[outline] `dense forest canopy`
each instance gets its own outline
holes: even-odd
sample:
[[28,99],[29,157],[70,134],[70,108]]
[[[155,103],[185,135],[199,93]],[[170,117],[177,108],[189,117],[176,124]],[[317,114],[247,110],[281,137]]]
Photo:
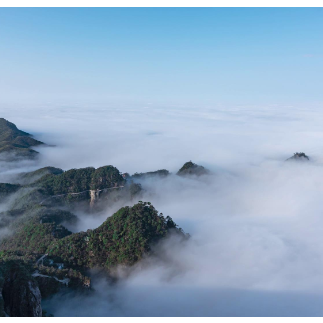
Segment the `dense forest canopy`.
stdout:
[[77,169],[72,169],[57,175],[53,174],[48,174],[35,183],[45,190],[46,194],[52,195],[72,193],[73,192],[80,192],[90,190],[97,190],[121,186],[125,183],[124,179],[117,168],[110,166],[101,167],[96,169],[92,167]]
[[144,254],[148,253],[152,244],[165,237],[171,230],[186,237],[182,230],[178,228],[170,217],[165,217],[161,214],[149,203],[140,202],[132,207],[123,207],[113,215],[106,220],[101,226],[94,230],[89,230],[85,233],[74,234],[53,243],[49,246],[48,250],[49,256],[55,256],[65,263],[69,263],[72,266],[83,266],[91,268],[95,266],[110,267],[118,264],[131,265],[140,260]]
[[154,171],[143,173],[137,173],[133,174],[131,178],[136,179],[144,179],[148,178],[161,177],[161,178],[166,177],[169,175],[170,175],[170,173],[169,171],[165,169],[161,169],[161,170]]

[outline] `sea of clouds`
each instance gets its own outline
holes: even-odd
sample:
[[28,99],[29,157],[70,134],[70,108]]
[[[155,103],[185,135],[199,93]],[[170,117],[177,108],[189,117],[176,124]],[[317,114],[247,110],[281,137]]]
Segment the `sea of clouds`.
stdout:
[[[40,161],[14,165],[0,164],[0,181],[7,181],[18,172],[32,170],[45,166],[54,166],[66,169],[93,166],[113,165],[121,171],[130,173],[151,171],[166,168],[173,174],[167,178],[141,181],[145,191],[142,200],[152,202],[158,211],[171,216],[176,223],[192,236],[186,243],[172,237],[157,246],[159,257],[147,258],[129,271],[119,268],[120,281],[113,285],[99,275],[93,275],[94,292],[87,296],[68,293],[45,301],[44,308],[56,316],[307,316],[321,316],[323,296],[323,137],[322,124],[323,114],[318,107],[273,106],[199,107],[190,106],[120,105],[103,106],[57,107],[53,106],[1,109],[1,116],[16,124],[18,128],[31,133],[38,139],[55,147],[39,147]],[[189,160],[208,168],[212,174],[198,178],[182,178],[176,175],[177,170]],[[81,220],[77,230],[94,229],[121,206],[117,204],[93,218],[80,214]],[[303,151],[310,156],[310,162],[288,163],[284,161],[298,151]]]

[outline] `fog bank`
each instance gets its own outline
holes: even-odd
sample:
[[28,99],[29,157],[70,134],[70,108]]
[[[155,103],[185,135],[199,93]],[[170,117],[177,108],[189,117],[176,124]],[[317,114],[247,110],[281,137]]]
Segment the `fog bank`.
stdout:
[[[44,303],[44,308],[56,316],[248,316],[322,316],[321,304],[323,297],[323,241],[322,237],[323,219],[323,183],[322,114],[318,108],[270,106],[266,107],[206,107],[110,106],[99,107],[27,108],[20,114],[3,110],[3,116],[16,124],[19,129],[35,134],[35,138],[57,147],[36,148],[41,153],[39,161],[13,168],[1,164],[1,181],[22,170],[51,166],[67,169],[91,166],[113,165],[123,172],[145,172],[165,168],[173,173],[167,178],[140,181],[145,191],[142,200],[152,202],[158,211],[171,216],[176,223],[192,236],[188,243],[179,243],[170,238],[157,247],[161,258],[146,259],[126,275],[120,270],[120,282],[113,286],[94,275],[94,293],[87,297],[71,294],[59,295]],[[211,170],[212,175],[196,178],[182,178],[176,175],[177,170],[189,159]],[[77,230],[97,227],[120,206],[119,205],[106,210],[94,218],[80,214],[82,220]],[[311,157],[309,163],[284,163],[295,151],[303,151]]]

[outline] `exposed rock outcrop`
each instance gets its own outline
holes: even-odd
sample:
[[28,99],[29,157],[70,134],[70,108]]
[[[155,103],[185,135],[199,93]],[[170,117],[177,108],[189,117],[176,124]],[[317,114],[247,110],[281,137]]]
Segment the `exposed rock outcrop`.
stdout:
[[28,272],[25,268],[18,264],[13,264],[10,268],[5,277],[3,285],[2,293],[4,306],[4,310],[9,316],[14,317],[42,317],[41,294],[37,282],[30,276]]
[[100,190],[90,190],[90,207],[92,208],[94,207],[96,203],[99,198],[100,192]]

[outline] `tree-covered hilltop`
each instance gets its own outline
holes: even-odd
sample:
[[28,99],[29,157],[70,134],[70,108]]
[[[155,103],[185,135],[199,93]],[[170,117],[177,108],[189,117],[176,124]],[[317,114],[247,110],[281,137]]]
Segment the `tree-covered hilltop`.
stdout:
[[161,170],[154,171],[143,173],[136,173],[134,174],[129,178],[134,179],[140,179],[155,178],[157,177],[162,178],[166,177],[171,174],[170,173],[169,171],[165,169],[161,169]]
[[[108,274],[116,265],[124,265],[131,266],[150,253],[152,245],[166,237],[172,232],[186,239],[187,235],[179,228],[170,217],[165,217],[160,213],[149,203],[140,202],[131,207],[123,207],[96,229],[72,234],[64,226],[65,222],[77,220],[74,215],[66,211],[37,206],[34,210],[30,210],[15,222],[15,233],[0,242],[0,294],[6,295],[4,299],[0,298],[0,315],[4,313],[4,309],[13,316],[39,315],[41,307],[39,309],[40,299],[49,296],[68,286],[72,288],[88,288],[92,285],[90,279],[85,273],[90,268],[97,267],[106,270]],[[20,302],[25,303],[35,312],[29,313],[27,309],[19,306]],[[13,291],[18,292],[23,291],[27,295],[25,299],[21,299]],[[12,273],[19,270],[19,279],[16,281]]]
[[62,169],[49,166],[48,166],[36,170],[31,172],[27,172],[19,174],[17,179],[18,183],[22,185],[26,185],[31,184],[41,179],[43,176],[48,175],[58,175],[63,173],[64,172]]
[[10,157],[6,156],[3,158],[6,160],[10,160],[16,158],[33,158],[39,153],[34,150],[30,147],[37,146],[44,143],[35,139],[28,133],[20,130],[12,123],[8,121],[3,118],[0,118],[0,153],[6,153],[10,155]]
[[131,265],[140,260],[146,254],[150,252],[150,248],[152,244],[167,236],[171,230],[185,237],[185,234],[177,226],[170,217],[165,217],[161,214],[149,203],[140,202],[132,207],[123,207],[96,229],[70,235],[53,243],[49,246],[47,251],[50,256],[56,258],[72,267],[84,267],[88,268],[97,267],[104,267],[109,268],[118,264]]
[[[118,169],[112,166],[104,166],[96,169],[92,167],[77,169],[72,169],[64,172],[60,169],[52,167],[45,167],[35,171],[23,174],[20,182],[25,183],[19,187],[20,189],[16,199],[10,204],[10,210],[21,209],[25,209],[46,200],[47,204],[55,205],[68,200],[68,202],[90,200],[90,190],[97,190],[112,189],[125,186],[125,191],[130,190],[134,194],[138,193],[138,188],[128,185],[120,173]],[[4,191],[9,189],[6,184],[0,184],[0,191],[2,186]],[[50,197],[54,197],[58,195],[62,199],[50,199]],[[17,187],[12,185],[12,192],[14,187]]]
[[48,174],[35,183],[35,185],[41,187],[47,195],[53,195],[82,192],[89,190],[99,190],[116,187],[124,185],[125,181],[118,169],[110,165],[108,166],[104,166],[96,169],[92,167],[77,169],[72,169],[57,175],[53,174]]
[[[35,206],[45,206],[53,208],[65,207],[72,211],[76,208],[81,208],[87,212],[97,212],[121,200],[127,202],[139,197],[141,190],[141,185],[124,179],[117,168],[110,166],[104,166],[96,169],[92,167],[69,170],[65,172],[59,169],[51,167],[47,167],[31,172],[23,174],[23,181],[27,179],[27,184],[20,185],[16,184],[0,184],[0,199],[2,187],[4,197],[16,193],[10,200],[7,205],[7,211],[0,214],[0,228],[9,224],[30,210],[35,210]],[[34,181],[35,177],[39,179]]]
[[177,173],[177,175],[182,176],[190,175],[194,175],[198,176],[205,175],[209,173],[209,171],[202,166],[196,164],[191,161],[189,161],[184,164]]

